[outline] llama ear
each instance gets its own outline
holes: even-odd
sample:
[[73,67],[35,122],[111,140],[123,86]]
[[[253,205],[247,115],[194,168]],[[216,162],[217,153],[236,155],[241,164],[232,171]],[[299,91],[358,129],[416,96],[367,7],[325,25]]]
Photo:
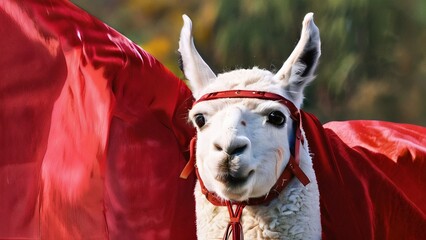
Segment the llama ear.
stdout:
[[313,17],[313,13],[307,13],[303,21],[301,36],[299,41],[295,48],[280,70],[276,74],[274,78],[283,81],[284,87],[286,91],[292,99],[297,107],[301,106],[303,99],[303,91],[306,85],[314,79],[314,73],[321,53],[320,44],[320,36],[318,27],[314,24]]
[[181,69],[184,73],[186,77],[189,81],[192,88],[193,94],[195,98],[198,98],[201,90],[213,79],[217,77],[214,73],[201,57],[196,49],[193,41],[192,30],[192,23],[190,19],[187,15],[183,15],[184,25],[181,31],[179,45],[179,50],[181,57]]

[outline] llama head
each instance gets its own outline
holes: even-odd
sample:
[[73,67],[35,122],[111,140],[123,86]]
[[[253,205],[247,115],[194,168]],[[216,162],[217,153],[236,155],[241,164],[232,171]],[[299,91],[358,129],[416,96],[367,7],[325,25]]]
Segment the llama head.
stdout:
[[[190,111],[189,116],[197,129],[196,163],[206,188],[226,200],[241,201],[254,197],[265,195],[274,184],[287,164],[290,156],[290,149],[294,132],[292,121],[288,109],[278,102],[268,100],[237,98],[239,99],[218,99],[197,103]],[[314,73],[320,54],[320,42],[319,31],[313,21],[313,13],[308,13],[303,20],[301,38],[293,51],[280,70],[276,73],[254,67],[253,69],[240,69],[216,75],[197,52],[193,42],[191,20],[185,15],[178,48],[182,58],[182,70],[189,81],[196,99],[207,93],[229,90],[247,90],[271,92],[282,96],[292,101],[299,109],[303,99],[303,89],[314,77]]]

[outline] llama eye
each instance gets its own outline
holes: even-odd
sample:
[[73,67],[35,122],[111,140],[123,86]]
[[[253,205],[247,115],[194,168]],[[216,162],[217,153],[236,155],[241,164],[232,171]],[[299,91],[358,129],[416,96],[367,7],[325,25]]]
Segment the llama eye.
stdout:
[[203,115],[204,114],[196,114],[194,117],[195,123],[199,128],[203,127],[205,124],[205,119]]
[[284,114],[282,112],[278,111],[273,111],[268,115],[267,120],[267,122],[272,124],[276,126],[282,126],[286,122],[286,118]]

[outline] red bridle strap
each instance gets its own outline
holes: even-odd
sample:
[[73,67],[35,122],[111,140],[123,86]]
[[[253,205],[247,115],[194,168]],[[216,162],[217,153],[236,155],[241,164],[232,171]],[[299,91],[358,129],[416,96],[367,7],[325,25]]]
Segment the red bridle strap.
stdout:
[[[273,93],[269,92],[260,91],[240,90],[228,90],[224,91],[209,93],[204,95],[192,104],[194,105],[203,101],[219,99],[224,98],[252,98],[268,100],[273,100],[278,101],[287,107],[290,111],[291,117],[298,117],[299,111],[297,107],[289,100],[278,94]],[[295,120],[297,119],[292,119]]]
[[[291,101],[278,94],[273,93],[269,92],[260,91],[240,90],[227,90],[229,91],[224,91],[209,93],[204,95],[192,104],[194,105],[200,102],[205,101],[226,98],[253,98],[260,99],[277,101],[284,105],[289,109],[291,118],[295,121],[296,128],[295,133],[296,140],[295,141],[295,149],[294,153],[290,158],[289,163],[286,168],[290,167],[291,172],[297,177],[302,184],[306,185],[310,182],[308,178],[300,168],[299,166],[300,160],[299,156],[300,146],[303,142],[303,138],[301,132],[301,120],[299,110]],[[190,159],[181,173],[180,177],[186,179],[193,170],[195,166],[195,150],[196,136],[190,141]],[[281,177],[277,181],[277,182],[274,186],[266,196],[270,195],[272,191],[275,192],[279,189],[274,188],[278,183],[278,181],[282,181]],[[282,177],[286,171],[284,170],[281,176]],[[200,181],[202,181],[200,177],[197,176]],[[284,187],[279,191],[280,193]]]
[[[228,225],[224,234],[223,239],[228,239],[230,234],[232,233],[232,240],[242,240],[244,239],[243,234],[243,229],[240,221],[242,214],[243,208],[244,210],[245,205],[241,204],[236,204],[232,203],[229,201],[227,201],[226,204],[230,218]],[[234,207],[235,205],[235,209],[234,211]]]
[[193,170],[195,166],[195,151],[196,137],[193,137],[190,142],[190,158],[189,160],[182,171],[180,175],[180,178],[185,179],[187,179],[190,174]]

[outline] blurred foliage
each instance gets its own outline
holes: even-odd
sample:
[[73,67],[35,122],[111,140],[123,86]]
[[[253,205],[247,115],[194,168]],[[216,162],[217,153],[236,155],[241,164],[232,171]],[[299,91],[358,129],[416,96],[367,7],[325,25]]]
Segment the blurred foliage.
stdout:
[[374,119],[417,124],[426,126],[426,17],[426,0],[408,0],[404,1],[388,0],[355,0],[351,1],[337,0],[295,0],[291,1],[275,0],[201,0],[172,1],[164,0],[149,1],[145,0],[72,0],[77,4],[116,29],[141,46],[157,58],[179,76],[183,78],[177,66],[177,53],[179,32],[182,25],[181,15],[186,12],[194,21],[194,32],[196,44],[200,53],[216,72],[255,66],[273,70],[279,69],[296,44],[299,36],[303,17],[308,12],[315,12],[315,21],[320,29],[322,42],[322,54],[316,81],[306,90],[305,109],[317,115],[321,121],[356,119]]

